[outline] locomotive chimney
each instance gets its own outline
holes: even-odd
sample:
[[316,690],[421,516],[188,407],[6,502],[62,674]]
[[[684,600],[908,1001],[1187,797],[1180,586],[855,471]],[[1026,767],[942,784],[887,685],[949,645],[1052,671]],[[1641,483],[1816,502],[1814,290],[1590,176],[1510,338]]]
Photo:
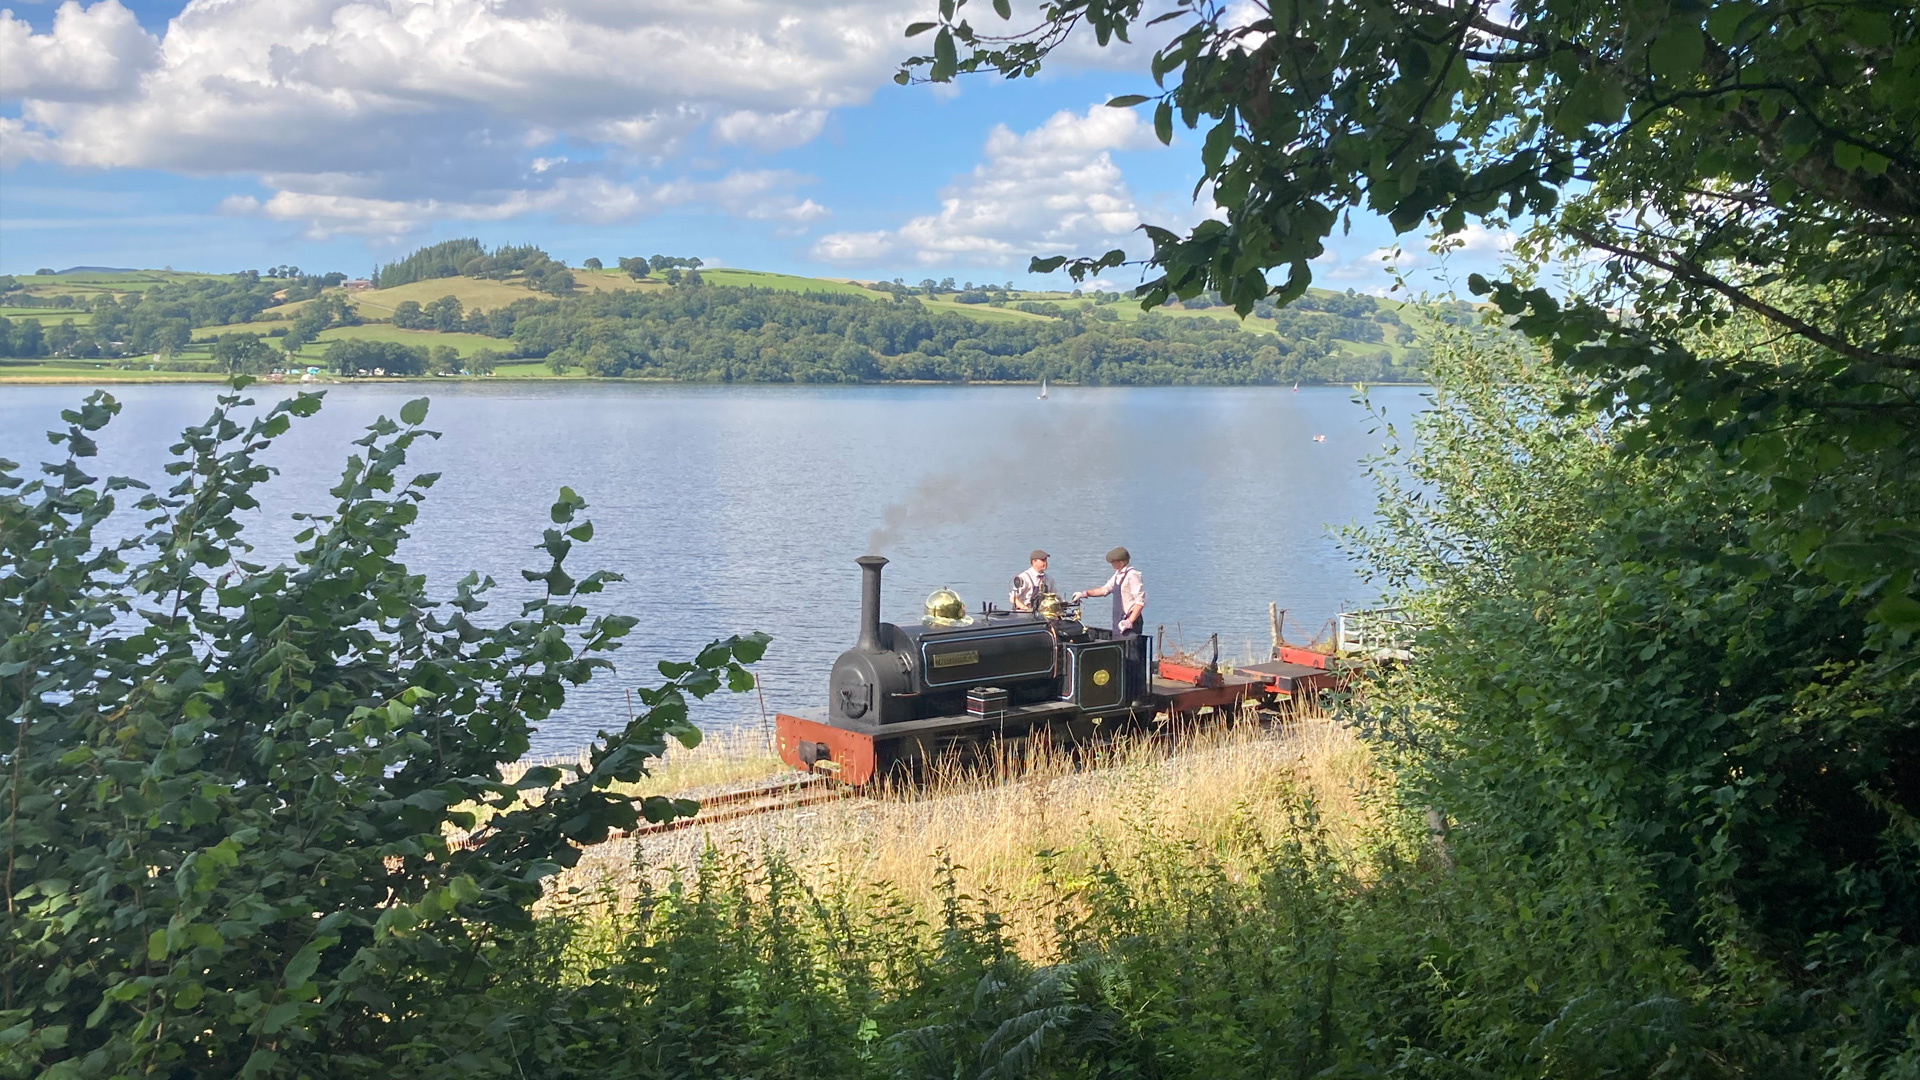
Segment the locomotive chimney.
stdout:
[[880,637],[881,568],[889,562],[885,557],[877,555],[866,555],[855,560],[863,571],[860,630],[855,649],[865,652],[884,652]]

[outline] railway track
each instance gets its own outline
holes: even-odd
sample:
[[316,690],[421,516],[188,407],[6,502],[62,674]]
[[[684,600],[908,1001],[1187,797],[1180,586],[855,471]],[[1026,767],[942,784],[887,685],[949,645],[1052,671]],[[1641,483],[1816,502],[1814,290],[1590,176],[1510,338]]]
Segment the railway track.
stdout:
[[855,793],[850,788],[829,786],[827,777],[815,775],[781,779],[749,788],[726,792],[697,800],[701,808],[693,815],[668,822],[643,824],[631,830],[611,833],[609,839],[653,835],[692,827],[716,824],[765,813],[787,810],[849,798]]
[[[663,823],[644,823],[631,830],[611,830],[606,839],[611,840],[664,833],[691,827],[711,825],[759,814],[792,809],[849,798],[856,793],[850,788],[829,786],[827,777],[802,775],[768,782],[748,788],[725,792],[699,799],[699,809],[694,815]],[[457,847],[472,848],[480,843],[473,835],[456,835],[451,842]]]
[[[862,792],[850,786],[832,784],[828,776],[796,774],[748,787],[698,798],[699,808],[694,815],[663,823],[644,823],[631,830],[611,830],[607,840],[655,835],[698,826],[708,826],[762,814],[796,809],[861,796]],[[1170,725],[1145,737],[1150,744],[1172,746],[1179,742],[1182,725]],[[459,846],[472,846],[472,839],[462,839]]]

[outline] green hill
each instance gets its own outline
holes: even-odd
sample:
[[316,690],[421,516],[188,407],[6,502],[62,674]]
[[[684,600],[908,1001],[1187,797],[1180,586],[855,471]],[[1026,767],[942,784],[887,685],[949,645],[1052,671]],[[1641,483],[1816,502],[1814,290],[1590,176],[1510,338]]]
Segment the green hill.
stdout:
[[[0,356],[12,358],[0,378],[65,377],[91,371],[218,377],[213,350],[221,337],[258,336],[261,356],[296,366],[321,365],[332,342],[354,341],[425,354],[435,349],[464,363],[482,352],[517,362],[497,368],[503,374],[549,377],[587,374],[706,379],[1092,378],[1105,381],[1261,381],[1295,377],[1313,381],[1400,378],[1421,360],[1411,341],[1426,317],[1400,303],[1316,289],[1285,310],[1263,305],[1246,319],[1204,297],[1144,313],[1128,297],[945,282],[864,282],[727,267],[691,266],[699,260],[654,258],[654,270],[638,280],[619,268],[565,267],[531,246],[499,249],[455,274],[453,257],[409,258],[383,268],[383,277],[404,282],[383,289],[343,288],[340,275],[270,278],[161,270],[101,271],[0,278]],[[817,356],[804,325],[850,320],[924,338],[923,344],[869,343],[862,361],[827,341]],[[674,299],[690,288],[711,288],[737,318],[749,319],[774,346],[742,338],[730,347],[740,358],[692,360],[737,331]],[[562,326],[593,325],[601,344],[583,350],[570,329],[551,337]],[[1077,371],[1044,358],[1077,339]],[[778,303],[748,302],[755,294],[792,298]],[[1103,358],[1087,368],[1084,355],[1095,345]]]

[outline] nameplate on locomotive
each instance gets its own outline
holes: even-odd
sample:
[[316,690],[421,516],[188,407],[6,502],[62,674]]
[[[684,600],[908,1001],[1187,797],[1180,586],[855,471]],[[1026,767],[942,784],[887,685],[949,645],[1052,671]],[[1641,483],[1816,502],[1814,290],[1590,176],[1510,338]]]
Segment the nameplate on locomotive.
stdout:
[[940,669],[978,664],[980,657],[978,650],[965,650],[936,653],[931,658],[931,663],[934,668]]

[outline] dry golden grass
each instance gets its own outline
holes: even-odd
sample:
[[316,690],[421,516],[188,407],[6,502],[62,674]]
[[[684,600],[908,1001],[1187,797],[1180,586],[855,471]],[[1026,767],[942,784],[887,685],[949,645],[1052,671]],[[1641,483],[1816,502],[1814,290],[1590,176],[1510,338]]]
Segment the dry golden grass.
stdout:
[[[708,737],[691,749],[671,743],[666,757],[651,764],[651,774],[637,783],[614,785],[613,790],[637,798],[653,795],[675,795],[696,799],[720,790],[750,785],[788,770],[765,737],[758,733],[743,731]],[[501,768],[501,781],[510,784],[518,782],[528,769],[536,766],[585,767],[585,752],[575,755],[553,755],[527,758]],[[491,807],[467,803],[457,808],[476,813],[476,827],[511,807]],[[443,832],[451,845],[464,844],[471,832],[448,826]],[[544,789],[533,788],[521,794],[516,804],[540,805]]]
[[[651,775],[637,784],[619,786],[619,791],[638,797],[650,795],[680,795],[694,799],[711,790],[745,785],[787,771],[765,736],[757,732],[744,730],[708,736],[690,750],[671,743],[664,759],[651,765]],[[501,770],[506,783],[516,782],[527,768],[537,765],[585,765],[583,755],[531,758]]]
[[846,897],[881,882],[929,919],[940,910],[936,866],[941,859],[953,863],[965,892],[992,897],[1023,949],[1039,956],[1050,946],[1061,903],[1102,866],[1134,866],[1165,857],[1204,860],[1235,877],[1257,871],[1259,848],[1293,834],[1304,795],[1317,810],[1322,828],[1335,844],[1356,841],[1368,823],[1371,788],[1381,779],[1367,750],[1344,727],[1311,718],[1269,728],[1246,725],[1159,738],[1132,738],[1074,755],[1042,746],[1021,762],[1002,760],[982,769],[945,769],[925,786],[601,844],[555,883],[555,897],[632,897],[677,875],[691,874],[708,846],[748,860],[778,854],[811,883]]

